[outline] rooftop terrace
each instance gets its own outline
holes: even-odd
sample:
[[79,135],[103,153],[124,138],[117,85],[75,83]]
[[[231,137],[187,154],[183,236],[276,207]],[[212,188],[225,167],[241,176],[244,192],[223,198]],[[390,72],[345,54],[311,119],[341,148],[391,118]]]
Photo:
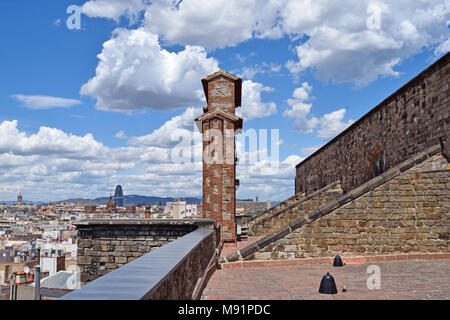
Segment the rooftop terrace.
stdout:
[[[202,299],[207,300],[309,300],[323,299],[340,300],[344,299],[359,300],[395,300],[450,299],[450,273],[450,259],[442,260],[415,260],[393,261],[347,265],[340,267],[333,267],[331,263],[323,263],[286,266],[275,266],[221,269],[215,272],[203,292]],[[328,271],[334,278],[339,293],[333,295],[321,294],[318,291],[321,279]],[[367,273],[368,267],[374,264],[380,267],[381,288],[369,290],[367,286],[367,280],[372,273]],[[347,292],[342,292],[343,284],[347,287]]]

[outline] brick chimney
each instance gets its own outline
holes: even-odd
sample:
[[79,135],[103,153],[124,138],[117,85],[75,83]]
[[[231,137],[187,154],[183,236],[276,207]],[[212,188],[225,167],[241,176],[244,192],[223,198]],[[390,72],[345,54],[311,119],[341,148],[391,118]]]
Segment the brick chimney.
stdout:
[[223,239],[227,242],[236,242],[235,195],[239,182],[235,179],[236,173],[235,166],[236,162],[235,155],[235,135],[242,129],[243,119],[235,115],[235,109],[241,105],[241,96],[242,80],[222,69],[204,78],[202,82],[208,105],[203,108],[204,114],[194,120],[203,135],[203,188],[202,217],[212,219],[223,225]]
[[145,219],[150,219],[151,215],[151,207],[148,203],[146,206],[145,204]]

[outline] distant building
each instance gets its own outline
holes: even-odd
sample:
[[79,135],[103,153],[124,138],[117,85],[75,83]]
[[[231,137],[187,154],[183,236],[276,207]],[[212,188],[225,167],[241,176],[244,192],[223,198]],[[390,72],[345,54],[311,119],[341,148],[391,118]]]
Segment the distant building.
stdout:
[[187,203],[186,200],[182,199],[178,199],[172,202],[167,202],[165,207],[164,208],[164,214],[173,216],[171,217],[175,219],[180,219],[194,217],[198,217],[199,215],[198,209],[198,205],[193,203]]
[[128,206],[126,206],[126,213],[136,213],[136,206],[132,205]]
[[260,201],[262,202],[256,201],[252,201],[246,200],[242,201],[238,200],[237,202],[236,200],[236,208],[239,209],[243,209],[243,213],[245,214],[254,213],[266,210],[270,208],[271,206],[271,202],[269,201]]
[[112,213],[116,212],[116,203],[113,199],[111,195],[110,198],[106,205],[106,212],[108,213]]
[[23,200],[23,196],[22,195],[20,191],[17,197],[17,204],[22,204]]
[[85,213],[90,214],[96,213],[95,212],[97,208],[97,206],[95,205],[87,205],[84,207]]
[[114,200],[115,200],[117,206],[122,207],[124,207],[123,190],[121,186],[122,185],[117,185],[116,189],[115,190]]
[[146,206],[145,204],[145,219],[150,219],[151,213],[151,206],[147,204]]

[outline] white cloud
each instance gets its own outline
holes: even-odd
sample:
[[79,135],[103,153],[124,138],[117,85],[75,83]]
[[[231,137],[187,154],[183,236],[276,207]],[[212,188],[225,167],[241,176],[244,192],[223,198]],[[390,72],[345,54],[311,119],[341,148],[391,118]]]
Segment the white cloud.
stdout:
[[116,138],[123,139],[128,139],[127,135],[125,134],[124,130],[119,130],[121,131],[118,131],[115,135]]
[[435,56],[438,56],[443,55],[449,52],[450,50],[450,38],[444,42],[439,45],[435,50],[434,52]]
[[[279,38],[287,34],[292,42],[305,36],[307,41],[295,46],[296,60],[290,60],[285,66],[295,75],[307,69],[315,70],[317,78],[324,81],[353,82],[358,86],[364,86],[381,76],[396,76],[400,73],[395,68],[402,60],[431,46],[438,46],[437,53],[446,48],[442,43],[448,39],[450,31],[447,26],[449,22],[450,2],[443,0],[420,0],[412,2],[408,0],[345,0],[331,3],[327,0],[271,0],[262,2],[255,0],[217,0],[213,1],[195,0],[161,0],[152,2],[108,0],[90,0],[82,7],[85,14],[118,20],[121,15],[132,16],[145,9],[145,17],[142,24],[142,28],[161,37],[164,44],[196,45],[211,49],[233,46],[254,38]],[[242,73],[251,78],[260,71],[258,66],[248,67]]]
[[[2,200],[12,199],[14,194],[21,191],[36,200],[50,200],[59,200],[76,195],[92,197],[94,193],[103,188],[103,184],[113,185],[112,177],[121,172],[126,172],[135,168],[136,164],[144,150],[137,148],[109,148],[94,139],[91,134],[80,136],[68,134],[56,128],[42,127],[36,133],[28,134],[18,129],[18,121],[4,121],[0,123],[0,167],[9,169],[0,171],[0,190],[6,190]],[[96,186],[97,190],[92,186]]]
[[144,146],[153,146],[166,148],[173,147],[178,144],[183,137],[191,137],[192,133],[196,130],[194,119],[202,114],[202,108],[189,108],[182,114],[174,117],[165,123],[159,128],[155,130],[150,134],[143,136],[130,138],[129,142],[131,145]]
[[[19,130],[17,121],[3,121],[0,125],[0,167],[8,169],[0,171],[0,189],[3,200],[11,200],[21,190],[27,200],[55,201],[76,197],[94,198],[100,196],[107,196],[116,184],[124,186],[126,194],[141,194],[163,196],[194,196],[201,197],[202,183],[202,164],[201,160],[202,146],[201,139],[194,141],[195,162],[179,163],[172,161],[173,143],[162,147],[142,145],[133,147],[111,148],[103,145],[88,134],[82,137],[68,134],[58,129],[43,127],[36,133],[29,135]],[[238,193],[243,197],[249,197],[257,194],[262,199],[282,200],[293,193],[293,179],[295,175],[295,165],[303,159],[297,156],[289,156],[284,161],[272,160],[264,156],[266,150],[260,150],[256,161],[249,163],[240,163],[237,167],[239,176],[242,182]],[[182,121],[191,119],[193,114],[186,113],[171,122],[172,127],[177,123],[188,130],[190,126]],[[160,138],[155,134],[147,143],[163,144]]]
[[319,127],[317,130],[317,136],[326,139],[330,138],[335,136],[351,125],[355,121],[350,119],[346,121],[343,121],[346,111],[345,109],[340,109],[335,111],[328,114],[323,115],[319,120]]
[[90,17],[98,17],[110,19],[114,20],[117,22],[119,22],[121,16],[125,15],[127,17],[132,21],[136,20],[138,13],[146,8],[146,4],[149,1],[143,0],[90,0],[83,4],[82,9],[82,13]]
[[0,156],[0,168],[17,167],[18,167],[31,164],[38,158],[35,156],[23,156],[17,155],[10,153],[1,153]]
[[[204,48],[187,46],[184,50],[177,53],[171,52],[161,48],[157,36],[141,28],[136,30],[116,29],[113,38],[104,43],[102,53],[98,56],[100,60],[94,77],[81,87],[81,94],[89,95],[97,99],[96,109],[129,113],[134,110],[148,108],[169,111],[180,108],[199,107],[206,103],[200,79],[218,70],[218,62],[213,58],[208,58]],[[264,117],[276,113],[276,105],[272,102],[262,102],[260,93],[274,90],[259,83],[246,80],[243,84],[243,95],[242,108],[237,112],[247,120]],[[277,70],[278,66],[274,64],[267,64],[267,68]],[[179,133],[170,131],[170,135]]]
[[301,148],[301,153],[302,153],[306,156],[308,156],[312,154],[316,151],[320,149],[322,147],[320,146],[311,146],[307,147]]
[[448,38],[449,32],[447,26],[450,9],[450,2],[441,0],[429,1],[374,1],[370,0],[362,1],[349,0],[332,3],[324,0],[312,1],[295,1],[291,0],[281,11],[282,21],[285,32],[292,34],[306,34],[309,38],[305,43],[297,46],[296,51],[298,62],[290,61],[287,66],[293,74],[311,68],[315,69],[317,78],[325,81],[332,80],[338,82],[353,82],[359,86],[363,86],[375,80],[380,76],[395,76],[399,74],[394,68],[403,59],[419,52],[425,47],[440,43]]
[[213,58],[208,58],[204,48],[188,46],[183,50],[177,53],[162,49],[158,41],[158,37],[142,29],[130,30],[120,28],[115,30],[113,38],[104,43],[102,52],[98,56],[100,60],[96,70],[96,75],[81,87],[81,94],[92,96],[97,99],[96,108],[107,111],[116,111],[128,113],[138,109],[149,108],[157,110],[171,110],[193,106],[199,106],[205,101],[200,79],[218,70],[218,62]]
[[279,1],[265,1],[249,0],[245,1],[237,0],[217,0],[213,1],[193,0],[175,1],[167,0],[154,2],[146,11],[145,20],[146,27],[154,33],[161,35],[164,41],[170,44],[197,45],[212,49],[232,46],[252,38],[253,36],[260,37],[277,38],[283,34],[277,28],[273,28],[276,20],[277,10]]
[[[298,39],[305,35],[309,38],[305,43],[296,46],[297,61],[291,61],[286,65],[294,74],[310,68],[315,70],[318,78],[325,81],[352,82],[359,86],[364,86],[382,76],[395,76],[399,73],[394,69],[403,59],[419,52],[424,48],[439,44],[448,39],[449,33],[447,26],[449,20],[450,2],[441,0],[421,0],[412,2],[408,0],[345,0],[337,2],[331,2],[327,0],[282,0],[262,1],[219,0],[206,2],[202,0],[185,0],[181,2],[168,0],[155,2],[146,9],[145,27],[162,37],[167,44],[198,45],[211,49],[233,46],[253,38],[278,38],[287,34],[293,39]],[[257,71],[249,69],[245,73],[251,76]]]
[[[280,71],[282,67],[280,64],[263,62],[261,65],[257,64],[253,66],[247,66],[243,67],[242,71],[238,74],[241,78],[246,79],[252,79],[258,74],[264,74],[275,73],[280,72]],[[237,59],[243,62],[242,58],[239,55]]]
[[[237,192],[237,198],[245,198],[258,196],[261,200],[282,200],[292,195],[294,191],[295,166],[304,159],[296,155],[290,155],[282,161],[274,161],[269,158],[250,163],[240,163],[237,167],[237,178],[241,181],[241,185]],[[260,152],[264,153],[264,150]]]
[[274,90],[273,88],[263,86],[261,83],[254,82],[250,80],[245,80],[242,84],[242,107],[236,110],[236,114],[241,117],[245,120],[251,120],[257,118],[261,118],[269,116],[277,112],[277,108],[275,103],[271,102],[262,102],[261,95],[262,92],[270,92]]
[[79,158],[89,158],[96,157],[105,150],[104,146],[93,138],[92,134],[87,134],[83,137],[73,135],[69,135],[60,130],[47,127],[41,127],[38,133],[27,136],[24,132],[20,132],[17,127],[18,123],[16,119],[12,121],[5,121],[0,124],[0,153],[9,153],[17,155],[30,155],[35,154],[46,155],[53,154],[64,155],[68,157]]
[[42,110],[54,108],[68,108],[77,105],[81,104],[81,101],[74,99],[70,99],[50,96],[38,95],[31,95],[16,94],[10,96],[15,99],[21,103],[26,107],[32,109],[42,109]]
[[313,133],[315,132],[318,137],[326,139],[334,136],[342,131],[355,121],[351,120],[344,121],[346,110],[344,109],[340,109],[324,115],[320,118],[314,117],[309,117],[313,103],[308,102],[311,98],[312,86],[305,82],[304,82],[301,87],[295,89],[293,93],[293,97],[287,101],[290,107],[283,112],[283,116],[290,118],[294,118],[294,128],[306,133]]
[[307,102],[310,98],[312,87],[306,82],[304,82],[301,87],[295,89],[293,93],[293,98],[287,101],[290,107],[283,112],[283,116],[295,119],[294,125],[296,129],[303,131],[307,133],[311,133],[316,125],[316,119],[314,118],[308,120],[307,117],[309,114],[313,104]]

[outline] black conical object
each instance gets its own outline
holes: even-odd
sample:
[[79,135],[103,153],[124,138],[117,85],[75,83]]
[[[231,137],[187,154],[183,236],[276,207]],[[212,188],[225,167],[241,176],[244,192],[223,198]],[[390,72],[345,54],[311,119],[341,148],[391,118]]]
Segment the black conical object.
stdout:
[[342,267],[343,265],[342,259],[337,255],[336,256],[334,259],[333,266],[336,267]]
[[337,290],[334,278],[328,273],[322,278],[319,289],[319,293],[326,294],[337,294]]

